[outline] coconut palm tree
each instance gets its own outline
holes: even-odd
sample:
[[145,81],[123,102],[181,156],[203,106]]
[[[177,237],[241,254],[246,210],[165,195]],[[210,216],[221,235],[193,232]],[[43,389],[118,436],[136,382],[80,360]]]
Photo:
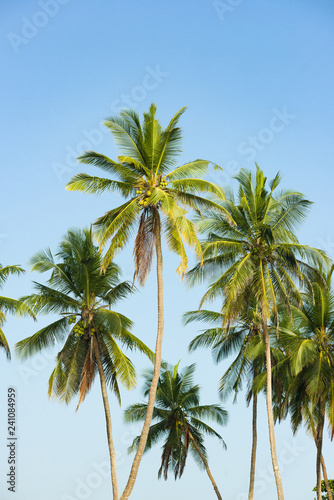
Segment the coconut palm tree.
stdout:
[[[219,392],[222,399],[226,399],[233,391],[235,395],[234,402],[236,402],[238,393],[242,390],[244,381],[248,381],[248,390],[246,396],[247,405],[252,401],[252,444],[249,491],[248,498],[252,500],[254,494],[255,472],[257,440],[257,393],[253,387],[253,382],[257,375],[263,371],[264,361],[264,350],[261,346],[261,337],[260,318],[257,304],[251,297],[245,298],[245,309],[236,320],[234,325],[229,327],[228,336],[226,329],[222,327],[224,316],[223,312],[218,312],[206,310],[190,311],[184,315],[186,325],[193,321],[198,320],[209,323],[213,326],[199,334],[191,342],[188,348],[191,352],[201,347],[211,348],[214,361],[218,363],[232,354],[237,353],[236,357],[220,379]],[[251,344],[256,353],[251,359],[248,353]]]
[[186,108],[180,109],[164,130],[156,117],[156,106],[152,103],[141,124],[138,114],[130,110],[122,111],[119,116],[110,118],[105,122],[120,149],[120,155],[116,161],[96,152],[90,151],[79,157],[79,162],[99,167],[112,178],[102,178],[81,173],[75,176],[66,186],[67,190],[80,191],[91,194],[100,194],[106,191],[119,194],[126,199],[125,203],[109,211],[94,223],[101,248],[109,245],[102,264],[104,269],[117,250],[121,249],[125,246],[133,232],[137,231],[134,247],[135,277],[142,286],[150,272],[154,250],[157,258],[157,276],[158,322],[156,342],[154,371],[146,416],[143,426],[141,438],[121,500],[126,500],[132,492],[145,446],[151,422],[161,363],[161,352],[164,324],[163,301],[163,261],[160,236],[164,232],[168,247],[180,257],[181,262],[177,270],[182,276],[187,268],[187,257],[185,244],[191,245],[201,260],[201,248],[197,238],[195,224],[187,218],[187,210],[201,209],[215,206],[221,211],[220,205],[201,197],[200,192],[211,193],[220,199],[224,198],[222,189],[200,178],[208,171],[208,161],[202,160],[192,161],[177,167],[177,160],[181,152],[181,129],[176,125]]
[[[2,296],[0,296],[0,348],[3,348],[6,354],[7,359],[11,358],[10,348],[9,347],[8,342],[2,328],[6,320],[6,312],[23,314],[28,313],[31,315],[31,312],[25,308],[20,300],[18,300]],[[11,265],[2,267],[0,263],[0,287],[2,288],[7,279],[11,275],[22,275],[25,271],[19,266],[15,265]]]
[[97,371],[99,375],[105,414],[111,469],[112,486],[114,497],[118,497],[115,450],[113,445],[111,419],[107,391],[107,385],[111,388],[120,403],[119,381],[128,389],[135,387],[136,379],[134,366],[121,347],[125,346],[131,349],[139,349],[153,359],[153,353],[136,337],[128,330],[133,324],[126,316],[111,310],[111,306],[131,292],[131,284],[119,280],[120,270],[116,264],[110,263],[106,266],[104,274],[100,274],[102,256],[93,242],[91,229],[82,230],[70,230],[61,243],[55,260],[50,249],[39,252],[31,259],[32,269],[41,273],[52,272],[47,284],[35,283],[36,293],[22,298],[25,305],[31,308],[34,313],[57,314],[58,319],[16,344],[16,351],[20,357],[25,358],[60,342],[63,346],[57,356],[56,365],[49,379],[49,397],[54,396],[69,404],[74,396],[79,395],[78,407],[82,403],[91,387]]
[[[250,290],[260,305],[261,325],[265,346],[267,374],[271,374],[271,362],[268,321],[272,315],[278,326],[278,300],[289,309],[291,299],[300,300],[300,292],[298,286],[305,282],[305,276],[311,273],[313,268],[328,260],[323,252],[299,243],[294,231],[305,218],[310,204],[300,193],[293,191],[277,191],[281,176],[277,174],[267,189],[267,181],[258,166],[255,181],[250,171],[242,169],[235,177],[239,184],[237,199],[231,193],[227,200],[220,203],[227,213],[210,210],[200,224],[201,229],[209,236],[203,244],[203,260],[188,275],[191,284],[208,277],[212,280],[208,290],[201,301],[201,305],[207,300],[222,296],[225,302],[224,315],[224,325],[228,331],[230,323],[237,317],[243,307],[242,298],[246,290]],[[277,490],[278,499],[283,500],[284,496],[276,451],[272,405],[272,385],[271,376],[267,376],[266,397],[271,455]]]
[[334,294],[331,284],[334,265],[328,273],[320,272],[313,282],[309,282],[303,297],[303,303],[301,307],[292,307],[292,320],[289,327],[281,327],[281,342],[285,349],[290,364],[291,374],[291,381],[286,392],[293,431],[295,432],[303,421],[308,431],[314,439],[317,449],[316,471],[317,475],[317,497],[321,500],[321,465],[326,477],[326,472],[322,452],[323,432],[326,416],[332,439],[334,435]]
[[[161,465],[158,472],[159,479],[163,475],[167,481],[169,470],[173,471],[176,479],[181,477],[185,467],[189,449],[199,465],[204,465],[218,499],[221,500],[221,496],[208,465],[207,453],[203,442],[205,434],[218,437],[225,444],[221,437],[214,429],[204,422],[201,418],[209,418],[222,425],[227,421],[227,412],[218,405],[199,405],[199,387],[193,384],[193,376],[195,365],[190,365],[179,373],[178,364],[173,367],[165,365],[160,375],[153,415],[153,423],[150,428],[146,445],[145,451],[149,450],[158,440],[165,438],[162,450]],[[145,417],[148,404],[142,403],[131,405],[125,412],[125,422],[141,422]],[[153,372],[147,372],[146,377],[146,382],[143,396],[148,397]],[[134,450],[139,446],[140,436],[136,436],[129,451]]]

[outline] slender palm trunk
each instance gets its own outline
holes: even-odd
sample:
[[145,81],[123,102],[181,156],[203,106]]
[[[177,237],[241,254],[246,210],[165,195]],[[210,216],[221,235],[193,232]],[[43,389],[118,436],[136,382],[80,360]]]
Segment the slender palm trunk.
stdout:
[[213,486],[215,492],[217,496],[218,500],[222,500],[222,498],[215,481],[209,468],[208,463],[206,459],[203,455],[194,438],[191,433],[192,432],[189,432],[189,436],[196,450],[200,456],[205,466],[206,470],[207,473],[210,479]]
[[321,455],[321,463],[323,474],[325,485],[329,500],[333,500],[332,490],[331,490],[329,482],[326,468],[324,459],[322,453]]
[[[327,471],[325,464],[325,463],[321,450],[320,463],[321,461],[321,466],[323,473],[324,481],[326,488],[327,495],[329,500],[333,500],[332,490],[331,489],[328,478]],[[317,453],[318,451],[318,433],[319,427],[315,430],[313,426],[312,427],[312,432],[316,447],[317,447]]]
[[266,390],[266,402],[268,419],[269,435],[272,463],[276,484],[278,500],[284,500],[284,496],[280,472],[277,457],[275,438],[274,425],[273,411],[272,398],[272,387],[271,364],[271,356],[269,334],[266,315],[263,306],[262,309],[263,330],[265,346],[266,366],[267,377]]
[[316,464],[317,486],[317,500],[322,500],[321,483],[321,463],[322,447],[323,435],[324,419],[322,418],[318,425],[317,429],[316,440],[317,453]]
[[155,226],[155,239],[157,263],[157,289],[158,311],[158,323],[156,343],[154,370],[151,384],[149,394],[147,410],[142,430],[137,451],[133,461],[127,484],[126,485],[120,500],[127,500],[132,492],[135,482],[140,464],[146,444],[154,409],[155,401],[161,366],[161,355],[163,335],[164,325],[163,296],[163,277],[162,273],[163,267],[163,262],[161,244],[161,229],[160,218],[157,212],[157,220]]
[[100,352],[98,342],[95,334],[93,340],[95,357],[97,362],[100,379],[101,388],[103,401],[105,412],[107,434],[109,451],[111,468],[111,476],[113,496],[113,500],[119,500],[119,494],[117,477],[116,468],[116,456],[114,447],[113,443],[112,432],[111,418],[109,405],[107,391],[105,376],[101,360]]
[[253,500],[254,491],[255,475],[256,454],[257,444],[257,395],[253,393],[253,404],[252,427],[252,447],[251,462],[250,477],[249,494],[248,499]]

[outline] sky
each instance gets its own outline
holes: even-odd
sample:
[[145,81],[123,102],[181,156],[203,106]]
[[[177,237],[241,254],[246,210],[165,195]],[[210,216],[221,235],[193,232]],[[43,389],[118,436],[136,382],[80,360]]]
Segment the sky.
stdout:
[[[0,79],[1,83],[2,188],[0,218],[0,264],[21,264],[28,272],[21,278],[10,277],[1,292],[16,299],[33,291],[32,280],[44,282],[47,277],[29,272],[29,260],[34,253],[49,246],[54,252],[68,228],[86,226],[122,200],[114,194],[97,197],[66,191],[64,186],[76,172],[100,173],[77,164],[76,157],[84,151],[92,149],[116,159],[117,149],[103,121],[128,106],[141,114],[155,101],[158,117],[165,127],[180,107],[188,106],[180,122],[184,135],[181,164],[200,157],[222,166],[223,172],[210,171],[207,178],[223,186],[236,186],[233,177],[241,167],[254,170],[256,162],[270,180],[280,170],[283,187],[299,190],[314,204],[298,235],[300,242],[324,249],[334,258],[333,211],[334,106],[333,101],[334,5],[331,0],[239,0],[151,1],[73,0],[1,1]],[[98,500],[111,497],[104,413],[98,380],[77,413],[75,400],[68,406],[47,399],[47,384],[58,348],[23,362],[14,356],[10,364],[0,352],[0,490],[2,500],[14,498],[7,488],[7,388],[15,386],[17,397],[16,500]],[[170,363],[185,366],[196,362],[195,382],[201,386],[201,403],[218,403],[218,380],[228,366],[228,360],[214,366],[209,350],[188,354],[189,341],[201,330],[201,325],[182,326],[182,313],[196,308],[205,290],[205,285],[189,290],[176,274],[177,260],[164,246],[165,311],[166,317],[163,357]],[[210,467],[224,499],[243,500],[247,499],[251,443],[251,409],[247,407],[242,393],[234,405],[231,400],[221,403],[229,412],[229,423],[218,430],[226,440],[227,450],[211,438],[206,441]],[[315,446],[302,428],[294,438],[288,421],[276,427],[277,450],[286,498],[313,500],[315,479]],[[189,456],[182,480],[174,481],[172,474],[167,482],[157,479],[161,451],[159,445],[144,456],[133,494],[136,500],[196,498],[215,498],[210,481]],[[138,386],[133,392],[122,391],[122,408],[110,394],[120,490],[127,480],[132,458],[126,450],[141,428],[123,423],[122,410],[141,399],[142,372],[149,364],[140,354],[130,354],[138,370]],[[145,287],[117,308],[135,322],[134,333],[153,348],[156,331],[156,285],[153,271]],[[255,491],[257,500],[275,498],[264,401],[260,397],[258,459]],[[30,319],[9,317],[4,330],[12,350],[15,343],[47,324],[50,318],[40,317],[37,324]],[[115,260],[122,268],[124,280],[133,277],[132,243]],[[330,477],[334,477],[333,445],[325,432],[324,455]]]

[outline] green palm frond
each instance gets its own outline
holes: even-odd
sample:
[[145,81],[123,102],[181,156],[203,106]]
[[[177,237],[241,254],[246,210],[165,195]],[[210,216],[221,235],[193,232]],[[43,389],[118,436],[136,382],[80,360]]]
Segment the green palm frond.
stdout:
[[75,191],[79,191],[83,192],[87,194],[94,194],[99,195],[105,192],[115,192],[120,194],[124,197],[129,196],[133,191],[133,184],[130,182],[123,182],[89,175],[82,173],[73,177],[71,181],[71,190]]
[[0,306],[1,310],[5,313],[11,313],[21,315],[28,314],[33,317],[34,317],[34,315],[31,309],[24,304],[21,299],[18,300],[2,296],[0,296]]
[[56,313],[62,313],[75,311],[79,305],[79,301],[59,291],[34,281],[35,288],[39,293],[32,294],[21,298],[23,306],[27,307],[35,314],[41,313],[45,314]]
[[183,317],[185,326],[186,325],[190,323],[197,320],[206,322],[210,324],[222,324],[223,318],[223,314],[220,312],[213,311],[209,310],[205,310],[201,310],[191,311],[184,313]]
[[162,136],[160,144],[159,156],[156,163],[156,168],[155,172],[158,173],[159,172],[164,174],[167,170],[168,173],[170,167],[175,167],[176,159],[182,152],[181,148],[182,130],[176,126],[181,116],[185,111],[187,107],[183,107],[176,113],[169,123],[166,129],[162,132]]
[[140,421],[144,421],[147,409],[147,404],[139,403],[132,405],[125,410],[123,415],[124,421],[128,423],[132,423]]
[[[20,316],[28,314],[35,319],[34,315],[30,308],[25,305],[22,301],[3,296],[0,296],[0,326],[2,327],[6,320],[6,313],[12,313]],[[0,287],[1,289],[9,276],[14,275],[19,276],[25,272],[20,266],[16,265],[10,265],[3,267],[0,264]],[[11,357],[9,345],[5,335],[2,329],[0,327],[0,348],[3,348],[6,354],[7,359],[11,360]]]
[[101,342],[102,358],[102,362],[104,361],[104,357],[107,352],[108,356],[112,361],[113,369],[115,372],[116,377],[128,390],[134,388],[136,384],[136,374],[134,366],[130,359],[126,356],[118,345],[115,339],[111,333],[105,331],[101,337],[100,342]]
[[11,360],[11,357],[9,345],[5,335],[4,334],[3,330],[0,327],[0,347],[4,349],[6,354],[7,359]]
[[224,448],[226,449],[227,447],[225,442],[220,434],[218,433],[211,427],[207,424],[200,420],[196,418],[191,417],[191,419],[190,419],[192,427],[194,427],[199,431],[208,435],[211,436],[217,437],[221,442],[222,443]]
[[24,269],[21,268],[21,266],[14,265],[10,265],[3,267],[2,268],[0,264],[0,286],[4,285],[3,284],[7,279],[10,275],[15,275],[20,276],[20,275],[25,273]]
[[138,350],[146,355],[153,364],[155,357],[155,356],[154,352],[143,342],[129,331],[123,328],[118,338],[121,343],[129,349],[132,350]]
[[137,127],[133,126],[133,122],[129,122],[126,118],[126,114],[122,111],[119,117],[109,117],[104,123],[112,133],[116,143],[120,148],[122,155],[129,157],[134,159],[137,165],[143,173],[147,174],[148,172],[146,165],[147,158],[145,156],[145,152],[142,143],[138,141],[139,137]]
[[127,297],[133,292],[132,286],[130,282],[123,282],[111,288],[109,292],[108,292],[104,295],[104,299],[109,305],[113,305],[118,301]]
[[62,318],[41,329],[33,335],[25,339],[18,342],[15,347],[16,352],[18,356],[24,359],[28,357],[41,351],[42,349],[54,346],[58,342],[62,341],[65,337],[68,332],[68,323],[67,318]]
[[[208,181],[202,179],[188,178],[183,178],[185,179],[171,181],[171,185],[174,190],[178,190],[179,192],[196,193],[209,193],[214,195],[221,200],[225,200],[224,190],[215,184]],[[215,208],[221,207],[221,212],[224,209],[216,203]]]
[[[92,151],[88,151],[78,157],[79,162],[84,164],[96,166],[100,168],[108,173],[116,176],[122,181],[126,183],[132,183],[137,181],[141,177],[141,173],[138,172],[138,169],[131,167],[131,164],[126,165],[126,166],[121,163],[115,162],[109,158],[103,155],[96,153]],[[66,189],[71,190],[76,190],[72,186],[72,179],[67,186]]]
[[[83,339],[70,335],[66,341],[63,348],[58,355],[63,367],[65,374],[65,381],[61,391],[58,391],[57,396],[59,399],[67,404],[69,404],[73,397],[77,395],[80,389],[80,385],[82,380],[85,363],[89,349],[89,343]],[[54,380],[49,380],[49,394]]]
[[[140,211],[137,199],[132,199],[121,206],[108,212],[102,217],[98,219],[94,225],[97,229],[97,235],[102,246],[105,246],[108,239],[120,229],[122,229],[125,234],[123,240],[123,244],[125,244],[130,234],[124,230],[129,227],[137,215]],[[120,246],[121,242],[120,238],[113,242],[113,246],[116,250]]]
[[183,179],[187,179],[191,176],[195,178],[204,176],[207,172],[209,163],[208,161],[198,159],[194,161],[180,166],[168,173],[168,179],[174,187],[176,183],[182,181]]
[[223,409],[220,405],[213,404],[211,405],[200,405],[193,408],[189,408],[188,411],[192,419],[196,418],[196,422],[200,421],[197,419],[204,419],[202,418],[208,419],[214,421],[220,425],[226,425],[228,420],[228,415],[227,411]]

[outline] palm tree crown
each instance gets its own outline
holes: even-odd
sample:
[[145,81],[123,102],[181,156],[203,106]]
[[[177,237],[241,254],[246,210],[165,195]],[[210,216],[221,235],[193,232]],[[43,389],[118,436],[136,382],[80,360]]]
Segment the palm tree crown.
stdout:
[[119,277],[120,271],[116,264],[110,263],[102,276],[100,272],[102,257],[97,248],[93,243],[91,230],[86,229],[82,231],[76,230],[68,231],[67,235],[60,245],[57,263],[49,249],[36,254],[31,261],[34,270],[41,272],[52,272],[47,285],[35,283],[36,293],[22,299],[35,313],[58,314],[60,318],[29,337],[17,343],[16,350],[21,357],[27,357],[59,342],[65,342],[57,357],[56,366],[49,380],[49,396],[54,395],[68,403],[75,394],[79,393],[79,404],[82,402],[94,379],[97,369],[97,363],[94,347],[94,337],[98,342],[102,363],[107,381],[120,401],[119,380],[128,388],[134,387],[135,381],[135,370],[130,360],[122,351],[118,344],[133,348],[138,348],[151,356],[151,351],[129,331],[132,323],[128,318],[110,309],[117,301],[127,296],[131,290],[131,285],[127,282],[120,282]]
[[288,308],[293,295],[300,299],[298,284],[305,284],[304,277],[312,270],[305,260],[314,267],[328,263],[328,259],[323,251],[299,243],[294,232],[305,219],[311,203],[299,192],[287,190],[276,192],[280,182],[279,173],[269,184],[269,191],[266,186],[267,180],[262,171],[257,167],[255,183],[251,172],[243,169],[235,177],[239,183],[237,200],[231,193],[226,201],[221,202],[222,208],[221,214],[211,210],[200,224],[201,231],[208,234],[208,240],[203,243],[204,265],[199,265],[189,272],[190,280],[195,281],[204,277],[218,277],[211,284],[202,301],[218,296],[225,296],[225,318],[233,318],[235,310],[238,316],[238,298],[250,289],[269,319],[271,312],[277,317],[277,310],[278,297]]
[[169,248],[180,256],[181,262],[178,271],[183,274],[187,267],[187,259],[184,242],[194,247],[199,255],[201,253],[194,224],[186,217],[187,209],[197,209],[213,206],[215,203],[197,195],[201,192],[212,193],[220,198],[224,198],[223,191],[213,184],[200,178],[207,172],[209,162],[204,160],[196,160],[177,167],[177,159],[181,153],[182,131],[176,124],[186,108],[180,109],[164,130],[156,118],[156,106],[152,103],[141,124],[137,114],[130,110],[122,111],[119,116],[110,118],[105,122],[121,151],[116,162],[103,155],[90,151],[79,157],[80,162],[98,167],[117,179],[103,178],[81,174],[76,175],[65,187],[69,190],[77,190],[89,193],[100,194],[105,191],[116,192],[128,200],[122,205],[109,211],[95,222],[98,238],[103,247],[110,239],[110,245],[104,261],[104,266],[119,248],[123,248],[139,220],[139,227],[134,248],[135,264],[135,272],[140,284],[144,283],[151,266],[156,234],[156,226],[160,224],[159,211],[162,215],[164,230]]
[[[202,420],[202,418],[212,419],[221,425],[227,422],[227,412],[218,405],[199,405],[199,386],[193,384],[193,375],[195,368],[194,364],[179,372],[177,364],[173,367],[165,365],[160,376],[153,416],[155,423],[151,425],[146,446],[146,450],[150,449],[159,439],[165,438],[158,477],[162,475],[167,479],[169,470],[174,471],[175,479],[182,476],[186,462],[189,448],[199,466],[203,464],[201,454],[207,461],[207,454],[204,444],[203,434],[216,436],[225,444],[220,435]],[[146,412],[147,404],[140,403],[131,406],[125,412],[125,419],[128,423],[143,420]],[[149,371],[146,376],[144,395],[148,395],[152,375]],[[140,437],[136,437],[130,450],[136,449]]]

